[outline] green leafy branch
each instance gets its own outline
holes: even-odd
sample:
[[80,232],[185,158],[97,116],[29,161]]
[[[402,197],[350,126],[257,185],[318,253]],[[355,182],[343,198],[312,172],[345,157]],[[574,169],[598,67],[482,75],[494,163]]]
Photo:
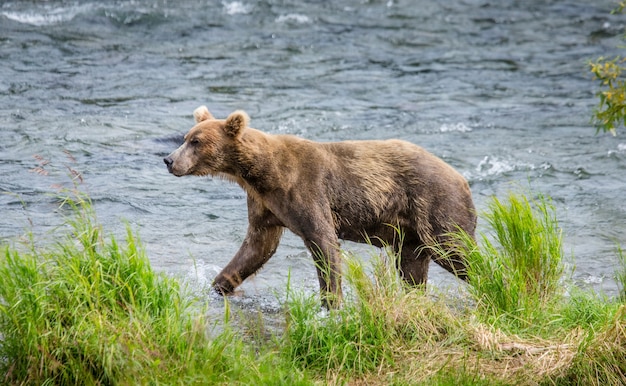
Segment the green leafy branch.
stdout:
[[616,127],[622,125],[626,126],[626,83],[622,75],[625,69],[624,65],[626,58],[617,57],[609,61],[602,57],[595,62],[590,63],[590,70],[601,83],[601,89],[597,94],[600,100],[599,104],[594,110],[593,118],[598,129],[598,133],[601,129],[605,132],[609,132],[614,135],[616,134]]
[[[594,74],[594,78],[600,82],[600,90],[597,94],[600,100],[598,106],[594,109],[593,120],[597,128],[597,133],[601,130],[616,135],[616,128],[619,126],[626,126],[626,82],[622,74],[626,68],[624,65],[626,58],[618,56],[611,60],[601,57],[594,62],[589,63],[590,71]],[[622,13],[626,7],[626,0],[620,2],[618,6],[612,13]]]

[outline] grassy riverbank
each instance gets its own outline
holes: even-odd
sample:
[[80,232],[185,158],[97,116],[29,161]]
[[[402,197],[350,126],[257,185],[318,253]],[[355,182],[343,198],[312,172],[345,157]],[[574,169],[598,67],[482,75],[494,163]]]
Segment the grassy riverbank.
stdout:
[[[40,248],[34,239],[24,245],[2,247],[0,261],[0,371],[2,384],[267,384],[482,385],[535,384],[558,385],[617,385],[626,383],[626,304],[572,287],[564,278],[560,231],[549,200],[512,195],[503,202],[494,199],[484,217],[494,231],[480,240],[479,246],[463,238],[471,265],[471,282],[466,293],[456,296],[403,288],[391,263],[376,257],[369,267],[356,257],[346,256],[345,283],[348,295],[341,310],[321,313],[318,299],[291,292],[284,306],[285,328],[279,333],[240,334],[243,329],[254,330],[254,325],[243,326],[225,315],[222,321],[209,320],[201,303],[192,299],[177,280],[153,271],[136,235],[130,228],[123,243],[105,234],[97,223],[88,198],[78,194],[64,203],[73,209],[64,235],[59,235],[54,243]],[[624,285],[626,267],[616,274]],[[218,322],[226,328],[211,329]]]

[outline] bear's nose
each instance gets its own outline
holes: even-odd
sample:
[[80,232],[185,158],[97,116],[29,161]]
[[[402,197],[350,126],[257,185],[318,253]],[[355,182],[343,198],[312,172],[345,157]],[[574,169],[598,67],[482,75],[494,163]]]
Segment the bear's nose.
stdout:
[[166,165],[168,169],[168,170],[172,170],[171,169],[173,162],[172,158],[168,156],[169,157],[165,157],[163,160]]

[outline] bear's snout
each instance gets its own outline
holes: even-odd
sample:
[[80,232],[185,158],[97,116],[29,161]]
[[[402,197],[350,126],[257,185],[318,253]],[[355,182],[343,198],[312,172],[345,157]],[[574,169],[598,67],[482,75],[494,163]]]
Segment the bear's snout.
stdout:
[[169,172],[172,173],[172,170],[173,160],[169,155],[167,158],[166,156],[163,160],[166,165]]

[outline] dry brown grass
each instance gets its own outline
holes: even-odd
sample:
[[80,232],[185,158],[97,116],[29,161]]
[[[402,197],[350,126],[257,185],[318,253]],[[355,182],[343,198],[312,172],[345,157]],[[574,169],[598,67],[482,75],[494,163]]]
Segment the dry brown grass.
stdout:
[[[349,385],[428,384],[442,372],[469,375],[479,383],[483,380],[498,384],[537,385],[549,379],[560,379],[566,377],[575,360],[579,357],[579,349],[588,336],[588,332],[579,327],[549,339],[514,335],[481,322],[477,318],[473,306],[450,307],[450,299],[447,295],[437,296],[420,290],[408,291],[396,282],[387,265],[377,265],[373,281],[366,277],[360,267],[351,267],[349,276],[360,300],[367,303],[368,307],[384,321],[385,328],[389,331],[392,360],[382,361],[376,372],[369,372],[361,376],[350,377]],[[346,379],[331,369],[326,375],[326,384],[344,384]],[[617,323],[615,328],[623,338],[623,323]],[[608,337],[598,336],[600,342]],[[607,352],[614,352],[614,348],[608,348]],[[612,335],[611,341],[616,341]]]
[[[558,384],[582,384],[595,386],[626,385],[626,304],[622,306],[605,329],[595,334],[578,327],[558,338],[524,338],[494,329],[484,324],[472,322],[463,325],[462,336],[457,333],[457,342],[446,339],[433,339],[411,345],[397,345],[393,363],[387,362],[374,373],[350,380],[349,385],[430,384],[440,373],[470,375],[475,383],[523,385]],[[336,376],[328,380],[332,384],[339,384],[341,380]]]
[[[549,379],[559,379],[567,377],[574,361],[580,356],[579,350],[589,333],[581,328],[577,328],[550,339],[535,337],[522,337],[504,332],[477,320],[472,309],[450,308],[450,299],[444,295],[438,298],[422,291],[408,291],[390,284],[389,280],[375,281],[369,285],[362,281],[361,286],[357,286],[360,298],[368,303],[376,313],[383,316],[391,336],[396,337],[392,343],[393,360],[383,362],[377,371],[350,379],[349,384],[358,385],[419,384],[427,384],[443,371],[450,373],[469,374],[479,383],[483,380],[498,384],[537,385]],[[624,345],[624,322],[616,322],[612,328],[594,339],[613,346],[605,349],[600,345],[593,345],[593,350],[610,353],[616,352],[614,345]],[[335,373],[330,372],[325,379],[328,384],[342,384],[345,380]],[[597,351],[590,356],[598,356]]]
[[583,383],[591,386],[626,385],[626,304],[622,304],[615,314],[614,318],[607,323],[606,328],[598,333],[591,339],[588,342],[584,342],[579,354],[575,359],[574,365],[576,373],[582,375],[578,377],[583,379]]
[[[537,338],[525,339],[495,331],[482,324],[471,324],[464,327],[465,340],[456,342],[445,340],[432,340],[423,344],[408,346],[397,345],[393,364],[387,363],[376,372],[350,381],[350,385],[387,385],[393,382],[401,384],[414,384],[427,383],[443,371],[450,373],[469,374],[477,380],[487,380],[504,384],[529,385],[537,385],[549,378],[558,378],[563,376],[576,356],[578,348],[584,337],[583,330],[576,330],[559,340],[549,340]],[[326,379],[332,384],[340,383],[335,375],[335,379]]]

